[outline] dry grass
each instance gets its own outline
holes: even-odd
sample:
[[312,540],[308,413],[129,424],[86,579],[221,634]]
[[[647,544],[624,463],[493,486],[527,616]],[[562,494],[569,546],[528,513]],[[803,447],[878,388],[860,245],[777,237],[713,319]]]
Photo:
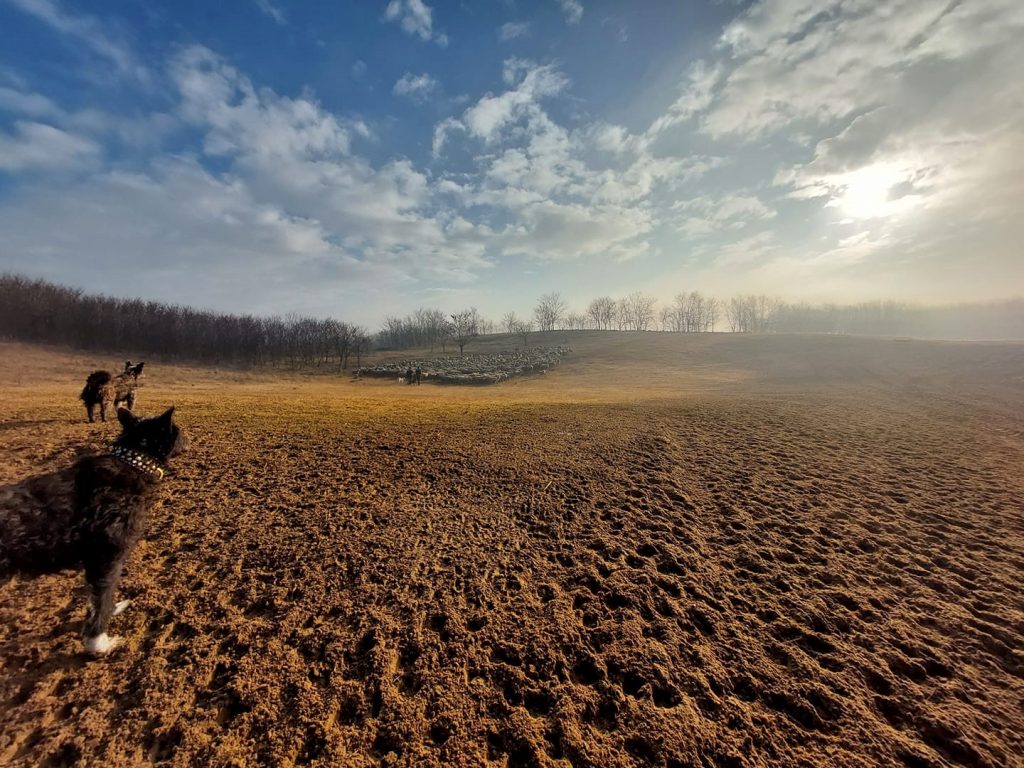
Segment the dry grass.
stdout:
[[[78,653],[83,601],[77,578],[70,574],[0,584],[0,764],[419,765],[565,766],[1014,765],[1024,750],[1024,599],[1019,588],[1024,571],[1024,345],[943,343],[827,337],[693,337],[584,333],[551,340],[577,350],[563,366],[545,376],[485,389],[418,387],[321,375],[273,375],[148,365],[137,408],[151,414],[174,402],[194,444],[168,481],[150,535],[130,561],[124,589],[136,602],[113,626],[128,645],[110,660],[88,663]],[[52,469],[114,437],[116,425],[87,425],[76,396],[88,371],[117,361],[15,345],[0,345],[0,483]]]

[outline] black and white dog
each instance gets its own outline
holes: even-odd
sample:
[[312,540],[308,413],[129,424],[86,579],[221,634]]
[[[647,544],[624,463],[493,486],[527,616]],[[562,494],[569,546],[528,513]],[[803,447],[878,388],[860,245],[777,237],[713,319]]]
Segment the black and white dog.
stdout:
[[144,532],[147,513],[164,474],[167,459],[187,449],[188,438],[173,420],[173,407],[157,418],[139,418],[123,407],[117,411],[123,431],[107,454],[84,457],[68,468],[0,488],[0,578],[17,573],[30,575],[82,568],[91,594],[82,636],[87,653],[104,656],[122,642],[106,634],[110,618],[124,611],[129,601],[113,602],[124,564]]

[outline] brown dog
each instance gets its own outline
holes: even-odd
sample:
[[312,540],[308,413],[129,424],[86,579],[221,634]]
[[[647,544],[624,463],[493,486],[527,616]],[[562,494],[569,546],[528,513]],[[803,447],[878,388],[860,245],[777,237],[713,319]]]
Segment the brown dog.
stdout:
[[129,601],[113,602],[124,563],[143,534],[148,510],[164,475],[167,459],[187,449],[188,438],[173,421],[173,407],[157,418],[138,418],[125,408],[117,410],[122,432],[108,453],[82,458],[69,468],[0,488],[0,577],[17,573],[36,574],[83,568],[90,591],[90,601],[83,631],[84,644],[88,653],[103,656],[122,642],[106,635],[110,618],[126,609]]
[[95,371],[89,375],[85,386],[80,396],[85,405],[89,423],[94,422],[94,407],[99,404],[101,420],[105,422],[107,406],[113,405],[116,409],[123,401],[129,410],[134,410],[138,380],[143,370],[145,362],[132,365],[131,361],[126,361],[124,371],[116,376],[112,376],[108,371]]

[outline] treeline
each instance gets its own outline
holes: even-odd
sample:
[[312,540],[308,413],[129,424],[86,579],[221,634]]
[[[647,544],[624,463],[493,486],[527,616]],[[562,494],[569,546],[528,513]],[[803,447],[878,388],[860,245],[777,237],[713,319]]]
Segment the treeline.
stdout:
[[605,295],[590,301],[582,311],[571,310],[559,293],[548,293],[537,299],[531,319],[521,319],[511,312],[504,316],[500,327],[506,332],[568,330],[597,330],[691,332],[727,331],[739,333],[789,332],[905,336],[956,339],[1024,339],[1024,298],[985,303],[925,306],[893,301],[865,302],[851,305],[791,303],[766,295],[737,295],[725,301],[695,292],[677,294],[671,301],[660,304],[654,297],[636,292],[617,299]]
[[935,306],[923,306],[891,301],[868,302],[851,305],[823,304],[817,305],[779,303],[772,317],[772,329],[781,332],[816,332],[900,336],[949,339],[1024,339],[1024,298],[985,303],[969,303]]
[[273,365],[284,364],[310,366],[336,365],[345,369],[351,360],[357,364],[371,346],[371,336],[360,326],[331,319],[317,319],[292,315],[285,318],[222,314],[156,302],[89,295],[80,290],[14,275],[0,275],[0,335],[20,341],[59,344],[95,351],[130,351],[134,355],[154,355],[163,359],[238,365]]
[[433,350],[439,346],[443,352],[452,342],[462,350],[467,342],[476,336],[496,333],[495,323],[484,318],[474,306],[457,312],[448,314],[439,309],[420,308],[403,317],[388,316],[377,336],[377,346],[382,349],[403,349],[426,348]]
[[621,298],[597,297],[580,310],[572,310],[559,293],[546,293],[538,299],[531,317],[521,318],[510,311],[496,325],[473,307],[449,314],[437,309],[418,309],[404,317],[388,317],[375,337],[357,325],[333,319],[318,319],[293,315],[282,318],[224,314],[157,302],[90,295],[76,289],[15,275],[0,275],[0,336],[21,341],[69,345],[82,349],[138,355],[155,355],[162,359],[251,366],[274,365],[347,367],[353,362],[358,366],[370,348],[463,350],[475,337],[504,331],[526,347],[535,332],[584,329],[697,333],[725,330],[740,333],[790,332],[906,336],[957,339],[1024,339],[1024,299],[959,305],[923,306],[891,301],[845,305],[790,303],[765,295],[739,295],[724,301],[695,292],[677,294],[671,301],[661,302],[638,291]]

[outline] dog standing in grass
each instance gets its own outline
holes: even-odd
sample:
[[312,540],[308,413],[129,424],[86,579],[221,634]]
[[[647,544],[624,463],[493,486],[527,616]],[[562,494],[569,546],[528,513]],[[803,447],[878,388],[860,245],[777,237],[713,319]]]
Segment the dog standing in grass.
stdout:
[[122,642],[107,635],[109,620],[127,607],[129,601],[113,602],[124,564],[144,532],[147,514],[163,477],[167,460],[187,449],[188,438],[174,422],[173,407],[157,418],[139,418],[123,407],[117,413],[123,431],[108,453],[83,458],[68,468],[0,488],[0,578],[18,573],[31,575],[83,568],[90,595],[83,636],[86,651],[93,655],[105,655]]
[[106,422],[107,406],[118,407],[121,402],[125,402],[129,410],[134,410],[138,381],[144,367],[145,362],[134,365],[127,360],[123,372],[114,377],[107,371],[100,370],[91,373],[80,396],[85,405],[89,423],[94,422],[94,407],[99,404],[101,421]]

